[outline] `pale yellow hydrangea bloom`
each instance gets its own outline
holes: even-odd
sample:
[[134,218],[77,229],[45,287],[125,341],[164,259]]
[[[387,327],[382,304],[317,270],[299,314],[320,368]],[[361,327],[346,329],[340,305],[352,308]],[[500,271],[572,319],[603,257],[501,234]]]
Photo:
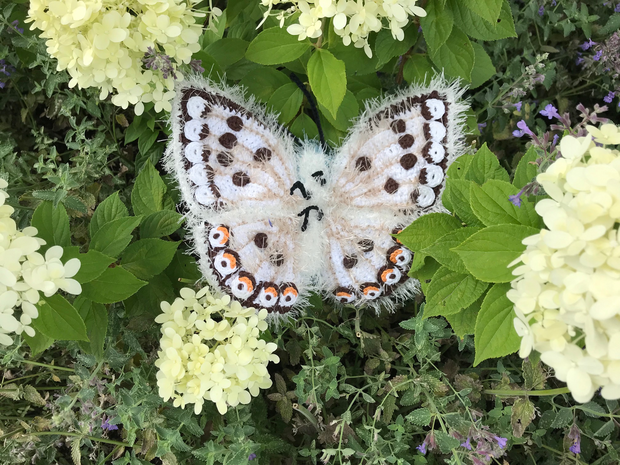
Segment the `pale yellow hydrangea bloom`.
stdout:
[[23,332],[32,337],[36,334],[30,323],[39,315],[36,305],[40,300],[40,292],[49,298],[60,289],[74,295],[80,294],[82,290],[80,284],[72,278],[79,270],[81,264],[78,258],[71,259],[63,264],[60,260],[63,254],[63,248],[58,246],[49,247],[44,256],[37,252],[46,243],[43,239],[36,237],[38,230],[31,226],[20,231],[11,216],[15,209],[4,203],[9,196],[4,190],[8,185],[5,180],[0,179],[0,344],[9,345],[13,343],[12,333],[20,334]]
[[588,402],[599,387],[605,399],[620,399],[620,233],[617,226],[620,221],[620,151],[608,146],[620,144],[620,133],[614,124],[604,124],[599,128],[588,126],[588,137],[565,136],[560,143],[561,157],[536,178],[551,198],[540,201],[535,208],[548,228],[522,241],[527,247],[524,253],[509,266],[522,262],[512,273],[517,276],[507,296],[513,302],[516,315],[514,326],[521,340],[520,357],[527,357],[532,350],[540,351],[542,361],[553,368],[558,379],[565,382],[577,402]]
[[[279,12],[277,16],[281,28],[285,18],[299,11],[298,22],[290,25],[287,30],[290,34],[298,36],[300,41],[309,38],[318,38],[322,33],[322,20],[331,18],[335,33],[341,37],[345,45],[353,44],[357,48],[363,48],[368,58],[372,57],[372,51],[368,42],[368,37],[371,32],[379,32],[383,27],[383,20],[385,19],[394,39],[401,41],[405,38],[403,29],[409,22],[409,16],[426,17],[425,10],[415,4],[418,0],[295,0],[291,8]],[[268,7],[265,18],[269,15],[274,5],[291,2],[283,0],[261,0],[262,5]]]
[[190,288],[182,289],[179,297],[171,304],[167,302],[161,302],[162,313],[154,320],[162,324],[159,357],[155,364],[159,369],[157,375],[159,394],[164,400],[173,399],[174,406],[184,408],[186,404],[194,404],[194,413],[200,414],[205,400],[215,403],[219,412],[224,415],[230,407],[250,403],[252,396],[258,396],[260,389],[268,389],[272,384],[267,368],[268,362],[279,363],[279,357],[273,353],[277,347],[275,343],[266,343],[259,334],[267,329],[267,310],[263,309],[257,313],[254,308],[245,308],[228,296],[215,298],[206,287],[196,293]]
[[[156,112],[172,110],[170,102],[174,94],[174,73],[179,80],[184,78],[177,70],[178,65],[190,63],[192,54],[200,50],[198,42],[202,28],[194,19],[205,15],[190,9],[198,0],[31,0],[27,22],[33,22],[31,29],[38,28],[46,42],[48,53],[58,60],[57,69],[68,71],[71,76],[69,86],[82,88],[97,87],[101,89],[100,98],[105,99],[109,94],[113,94],[112,103],[125,109],[130,105],[134,105],[136,114],[143,113],[145,103],[154,102]],[[169,57],[170,72],[164,73],[160,70],[146,69],[142,61],[149,49]]]

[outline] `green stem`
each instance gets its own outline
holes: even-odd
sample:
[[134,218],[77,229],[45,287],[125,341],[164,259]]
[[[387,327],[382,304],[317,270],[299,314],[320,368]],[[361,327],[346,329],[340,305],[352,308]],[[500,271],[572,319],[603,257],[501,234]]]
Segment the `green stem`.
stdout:
[[67,371],[74,372],[75,370],[71,368],[61,367],[56,366],[28,360],[24,360],[23,364],[27,364],[36,366],[45,367],[61,371]]
[[527,396],[549,396],[570,393],[570,390],[566,387],[561,388],[542,390],[534,390],[530,391],[524,390],[484,390],[483,393],[493,395],[506,397]]
[[109,439],[75,433],[68,432],[62,431],[54,432],[56,431],[47,431],[45,432],[39,432],[27,433],[28,435],[35,436],[49,436],[56,435],[63,436],[78,437],[95,441],[103,443],[115,445],[125,447],[131,447],[131,445],[127,443],[122,442]]

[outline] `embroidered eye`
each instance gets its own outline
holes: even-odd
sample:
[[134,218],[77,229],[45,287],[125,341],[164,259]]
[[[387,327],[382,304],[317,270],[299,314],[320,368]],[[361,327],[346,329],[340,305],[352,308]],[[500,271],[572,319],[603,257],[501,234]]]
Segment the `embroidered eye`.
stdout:
[[280,291],[281,295],[278,303],[282,307],[291,307],[297,302],[298,296],[298,291],[296,286],[292,283],[285,283],[280,286]]
[[381,286],[377,283],[365,283],[360,286],[360,288],[365,298],[369,300],[373,300],[377,298],[381,295]]
[[349,304],[353,302],[356,298],[354,293],[352,289],[345,287],[338,287],[333,293],[337,301],[344,304]]
[[255,300],[255,304],[263,308],[271,308],[275,306],[277,302],[278,298],[278,292],[277,287],[274,283],[266,282],[261,285],[261,288]]
[[217,199],[217,198],[210,186],[206,185],[198,187],[195,192],[195,197],[197,202],[205,206],[209,206],[213,204]]
[[421,170],[419,178],[420,183],[432,188],[439,186],[442,182],[444,178],[444,173],[443,169],[439,166],[435,165],[428,165]]
[[425,185],[419,185],[417,189],[412,193],[411,198],[416,205],[421,208],[425,208],[431,206],[435,201],[436,195],[432,188]]
[[196,120],[191,120],[186,123],[184,129],[184,133],[185,137],[191,141],[199,141],[206,138],[209,133],[209,129],[207,124]]
[[428,142],[422,150],[422,153],[427,162],[432,163],[438,164],[444,159],[445,155],[445,149],[443,145],[437,142]]
[[446,127],[441,122],[435,121],[431,121],[424,124],[423,128],[425,137],[427,140],[431,140],[435,142],[441,142],[446,135]]
[[243,300],[248,299],[253,294],[255,290],[256,284],[254,277],[249,273],[242,271],[232,277],[229,283],[229,286],[233,295],[237,298]]
[[209,235],[209,242],[212,248],[219,248],[227,246],[229,242],[230,233],[228,227],[224,225],[220,225],[210,230]]
[[207,106],[207,102],[201,97],[197,96],[192,96],[187,102],[186,106],[187,112],[190,117],[194,119],[198,119],[202,118],[203,112]]
[[229,249],[225,249],[216,255],[213,260],[213,265],[220,275],[224,276],[228,276],[237,271],[240,267],[239,258],[237,253]]
[[190,180],[198,186],[202,186],[209,183],[209,177],[207,169],[205,165],[201,163],[193,165],[188,171],[188,175]]
[[395,246],[389,249],[387,253],[387,257],[389,261],[394,264],[402,267],[410,262],[412,258],[412,254],[409,250],[404,247]]
[[423,106],[423,116],[427,119],[441,119],[445,112],[445,104],[441,100],[435,99],[427,99]]
[[401,272],[398,268],[392,267],[387,267],[387,266],[380,269],[378,275],[379,280],[383,283],[387,285],[393,285],[399,282],[402,276]]

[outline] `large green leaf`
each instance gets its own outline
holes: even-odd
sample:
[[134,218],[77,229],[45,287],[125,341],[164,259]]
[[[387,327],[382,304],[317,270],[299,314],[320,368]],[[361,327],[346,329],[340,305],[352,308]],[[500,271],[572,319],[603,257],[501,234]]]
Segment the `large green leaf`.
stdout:
[[448,3],[454,16],[455,25],[464,32],[471,37],[478,40],[489,41],[498,40],[517,36],[511,11],[508,1],[504,0],[501,9],[499,17],[496,21],[492,23],[487,21],[473,11],[462,4],[461,0],[448,0]]
[[416,24],[412,23],[404,29],[404,37],[402,41],[396,39],[392,36],[392,32],[388,29],[383,29],[378,33],[375,41],[374,52],[378,59],[377,69],[379,69],[385,64],[395,57],[404,55],[416,42],[418,37],[418,32]]
[[454,314],[467,307],[477,300],[484,292],[487,288],[488,284],[477,280],[472,275],[457,273],[452,271],[446,267],[441,267],[434,275],[426,292],[427,302],[424,313],[424,318],[434,316]]
[[290,82],[277,89],[269,99],[267,107],[271,109],[278,114],[278,121],[284,125],[291,121],[300,110],[303,99],[303,91],[294,83]]
[[131,244],[125,251],[122,258],[122,266],[139,278],[148,280],[150,278],[160,273],[169,265],[173,258],[180,242],[174,242],[151,238],[139,240]]
[[106,307],[101,304],[93,302],[81,296],[76,299],[74,304],[76,309],[84,321],[90,342],[80,341],[78,345],[86,352],[92,354],[100,361],[103,357],[103,350],[108,324],[108,313]]
[[73,340],[88,341],[86,329],[84,322],[74,307],[63,297],[58,294],[55,294],[50,297],[44,297],[37,306],[39,313],[39,317],[33,320],[32,325],[34,329],[55,340]]
[[105,304],[117,302],[124,300],[136,293],[139,289],[148,283],[137,278],[132,273],[118,266],[113,268],[108,268],[101,276],[94,280],[83,285],[83,289],[82,296],[94,302]]
[[349,128],[352,122],[359,114],[359,105],[356,98],[351,91],[347,90],[344,98],[338,110],[337,116],[335,120],[326,107],[319,103],[319,108],[321,112],[329,122],[333,126],[340,131],[347,131]]
[[504,225],[490,226],[474,234],[463,243],[454,249],[462,259],[467,269],[473,276],[482,281],[496,283],[509,282],[513,280],[512,270],[507,267],[514,260],[526,249],[521,240],[527,237],[539,233],[539,229],[521,225]]
[[157,315],[161,312],[160,305],[161,301],[173,302],[175,298],[175,290],[172,283],[165,272],[151,278],[147,285],[141,288],[137,293],[126,299],[124,303],[128,317],[131,318],[144,314]]
[[[35,331],[35,335],[32,337],[28,336],[26,333],[22,333],[22,337],[26,342],[30,348],[33,356],[38,354],[42,352],[48,348],[54,343],[54,339],[47,336],[39,331]],[[32,324],[33,328],[35,328],[37,324]]]
[[290,78],[282,72],[270,67],[261,67],[248,74],[241,80],[239,84],[247,89],[252,94],[264,102],[267,102],[274,92],[277,89],[286,84],[291,82]]
[[468,81],[471,81],[473,66],[474,68],[475,54],[474,49],[468,37],[457,28],[453,28],[451,33],[445,42],[437,49],[431,52],[430,57],[433,62],[437,67],[442,68],[447,75],[453,77],[460,77]]
[[532,146],[520,159],[514,174],[513,185],[519,189],[523,188],[527,184],[534,180],[538,172],[538,166],[534,163],[538,158],[538,154],[536,151],[535,147]]
[[482,46],[478,43],[472,42],[475,54],[474,66],[472,70],[471,79],[471,88],[476,88],[480,86],[496,74],[496,70],[491,59]]
[[147,161],[136,179],[131,195],[131,200],[133,209],[135,215],[148,215],[163,209],[163,201],[166,190],[166,186],[159,173],[155,168],[150,161]]
[[519,350],[520,339],[515,330],[513,323],[514,315],[512,302],[506,296],[507,291],[511,289],[510,284],[495,284],[489,291],[482,304],[476,320],[475,331],[475,356],[474,367],[482,361],[491,358],[502,357]]
[[128,216],[128,211],[124,203],[120,200],[118,190],[101,202],[97,207],[90,222],[90,234],[91,239],[99,229],[105,224],[116,219]]
[[93,280],[100,276],[108,267],[112,263],[116,261],[116,259],[103,254],[93,249],[84,254],[79,254],[76,258],[80,259],[81,265],[79,271],[73,278],[82,284]]
[[429,213],[420,217],[398,234],[398,239],[404,245],[412,251],[417,252],[431,245],[441,237],[451,231],[461,227],[461,223],[458,218],[444,213]]
[[470,196],[472,181],[461,179],[449,179],[445,190],[442,199],[448,199],[451,210],[464,222],[470,226],[482,226],[483,224],[473,212],[470,203]]
[[338,59],[330,52],[324,49],[316,49],[308,61],[308,77],[311,88],[318,102],[328,109],[334,118],[337,118],[337,113],[346,93],[347,82],[344,62]]
[[140,238],[157,238],[170,235],[179,229],[183,221],[183,216],[173,210],[163,210],[149,214],[143,221],[140,226]]
[[432,257],[444,266],[455,272],[460,273],[467,274],[468,272],[459,255],[451,249],[459,245],[472,235],[482,229],[477,227],[467,227],[454,230],[446,234],[440,238],[433,244],[423,249],[423,253]]
[[137,227],[141,220],[142,216],[136,217],[126,217],[117,219],[103,225],[95,234],[92,238],[89,246],[91,250],[96,250],[111,257],[118,257],[132,240],[132,231]]
[[454,19],[450,9],[444,7],[445,0],[429,0],[425,6],[426,16],[421,18],[420,21],[425,40],[428,46],[429,53],[433,54],[437,52],[441,46],[445,44],[452,32]]
[[409,83],[425,83],[429,81],[437,74],[431,63],[426,56],[417,54],[410,56],[405,63],[403,70],[403,78]]
[[55,208],[51,201],[44,201],[36,209],[32,218],[31,225],[37,228],[38,232],[37,236],[45,240],[46,244],[38,252],[43,252],[52,246],[57,245],[64,247],[71,246],[71,240],[69,219],[64,205],[58,204]]
[[465,5],[473,13],[481,17],[489,23],[496,23],[499,17],[503,2],[503,0],[460,0],[460,3]]
[[315,123],[311,117],[303,113],[294,120],[289,129],[292,134],[301,139],[309,138],[310,140],[318,137],[318,129]]
[[472,183],[470,187],[470,199],[472,210],[481,221],[487,226],[502,224],[521,224],[538,228],[541,226],[539,217],[534,209],[534,206],[527,199],[523,199],[520,208],[510,202],[509,197],[517,194],[518,189],[508,182],[493,179],[486,182],[481,186]]
[[477,151],[467,169],[463,179],[469,180],[481,185],[489,179],[498,179],[504,181],[509,182],[509,176],[506,170],[500,166],[497,156],[490,151],[486,143],[484,143],[482,147]]
[[211,43],[205,50],[217,63],[224,71],[231,65],[237,62],[243,58],[247,48],[248,48],[248,42],[235,38],[224,38]]
[[265,65],[275,65],[290,62],[302,56],[311,46],[311,42],[307,39],[299,41],[297,36],[289,34],[284,28],[274,27],[261,31],[249,45],[245,55],[248,60]]
[[456,313],[444,316],[450,324],[454,332],[459,338],[463,338],[467,335],[474,334],[477,316],[480,310],[484,295],[469,306]]

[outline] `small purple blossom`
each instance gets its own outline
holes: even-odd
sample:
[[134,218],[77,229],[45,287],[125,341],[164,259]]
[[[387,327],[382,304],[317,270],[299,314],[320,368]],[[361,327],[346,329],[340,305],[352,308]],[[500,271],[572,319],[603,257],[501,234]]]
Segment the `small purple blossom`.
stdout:
[[487,123],[478,123],[478,129],[480,133],[484,127],[485,128],[487,125]]
[[251,453],[248,458],[248,461],[251,461],[257,458],[257,455],[255,453]]
[[118,426],[114,424],[110,424],[109,422],[109,418],[105,418],[105,419],[102,423],[101,428],[107,431],[109,431],[118,430]]
[[557,145],[557,143],[559,139],[559,135],[558,134],[554,134],[553,140],[552,143],[552,147],[555,147],[553,146]]
[[584,43],[580,45],[580,48],[585,51],[589,49],[598,43],[594,42],[590,39],[589,38],[588,42],[584,42]]
[[522,106],[522,101],[520,101],[514,104],[514,105],[517,111],[520,112],[521,112]]
[[517,193],[519,194],[509,196],[508,198],[511,203],[517,207],[520,207],[521,205],[521,197],[520,199],[521,193]]
[[614,12],[619,13],[620,13],[620,3],[619,3],[615,6],[614,11]]
[[202,74],[206,70],[202,67],[202,63],[201,60],[195,59],[193,60],[191,60],[190,65],[191,68],[195,71]]
[[424,455],[425,455],[427,451],[427,447],[425,441],[415,448]]
[[608,95],[603,98],[604,102],[608,103],[612,103],[613,100],[615,96],[615,92],[611,91],[607,94]]
[[539,16],[541,16],[541,18],[544,14],[545,9],[544,6],[541,6],[538,11]]
[[552,104],[547,104],[549,105],[546,105],[545,109],[540,111],[540,114],[547,117],[550,120],[554,118],[560,118],[560,116],[557,110]]
[[554,6],[558,5],[557,4],[556,0],[553,0],[551,5]]
[[469,436],[466,441],[463,443],[461,443],[461,446],[471,451],[472,449],[471,443],[470,442],[471,438]]
[[583,63],[584,59],[581,52],[577,52],[578,57],[577,58],[575,62],[576,65],[581,65]]
[[569,449],[573,454],[581,454],[580,442],[581,444],[581,437],[580,432],[578,427],[574,424],[569,431],[568,438],[572,440],[572,444]]
[[518,130],[513,131],[513,136],[517,137],[521,137],[526,134],[530,136],[534,136],[533,132],[531,131],[527,125],[524,120],[520,120],[517,124],[517,126]]
[[600,61],[600,60],[602,56],[602,50],[600,50],[593,56],[593,60],[596,61]]
[[12,22],[11,25],[15,31],[16,31],[20,34],[23,34],[25,29],[17,27],[19,26],[19,20],[16,20]]
[[506,446],[507,442],[507,438],[500,437],[496,435],[493,438],[495,439],[498,445],[501,449],[504,449]]

